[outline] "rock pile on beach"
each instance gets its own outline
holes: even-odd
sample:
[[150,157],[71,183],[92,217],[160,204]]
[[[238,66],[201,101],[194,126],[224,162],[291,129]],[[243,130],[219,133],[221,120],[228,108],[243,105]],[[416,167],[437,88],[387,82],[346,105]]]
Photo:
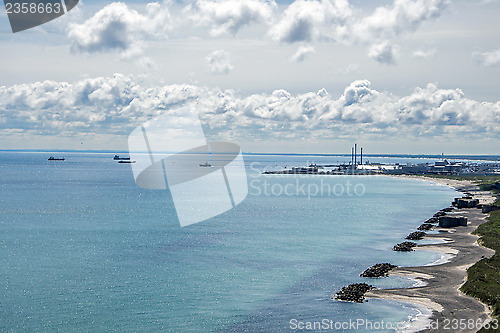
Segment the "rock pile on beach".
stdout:
[[398,267],[389,263],[379,263],[370,267],[360,274],[361,277],[369,277],[371,278],[386,277],[388,276],[388,272],[394,268]]
[[347,287],[343,287],[340,291],[336,293],[335,299],[345,301],[361,303],[365,300],[364,295],[367,291],[374,289],[374,287],[365,283],[357,283],[355,284],[351,284]]
[[433,217],[429,219],[424,223],[432,223],[430,224],[434,223],[438,223],[438,218],[434,217]]
[[433,224],[425,223],[421,225],[417,228],[418,230],[427,231],[431,229],[433,229],[431,228],[435,226]]
[[442,211],[439,211],[433,215],[434,218],[438,218],[442,216],[445,216],[446,214],[446,213]]
[[417,246],[417,244],[413,242],[408,242],[407,241],[398,244],[393,247],[394,252],[395,251],[404,251],[406,252],[413,251],[413,247]]
[[423,239],[424,236],[426,236],[426,233],[421,231],[417,231],[410,233],[406,238],[406,239],[411,240],[419,240]]

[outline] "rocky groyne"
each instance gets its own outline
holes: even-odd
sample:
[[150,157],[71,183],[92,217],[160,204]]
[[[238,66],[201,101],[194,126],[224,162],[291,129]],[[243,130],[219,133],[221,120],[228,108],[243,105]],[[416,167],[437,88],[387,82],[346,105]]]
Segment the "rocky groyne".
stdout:
[[337,294],[336,292],[335,299],[343,301],[362,303],[365,299],[364,294],[370,290],[374,289],[374,287],[365,283],[357,283],[355,284],[351,284],[347,286],[342,288]]
[[405,238],[408,240],[419,240],[423,239],[426,235],[426,233],[422,231],[416,231],[411,233]]
[[362,273],[359,275],[362,277],[377,278],[382,277],[386,277],[388,276],[388,272],[394,268],[398,267],[389,263],[378,263],[368,268]]
[[425,224],[420,225],[417,229],[421,231],[427,231],[432,229],[435,225],[427,223],[423,223]]
[[406,242],[404,242],[397,244],[393,247],[393,251],[397,251],[408,252],[413,251],[413,247],[417,246],[417,244],[418,243],[405,241]]
[[[477,245],[477,236],[471,235],[472,231],[484,221],[484,214],[480,212],[500,209],[494,205],[489,192],[482,192],[474,185],[466,181],[461,181],[444,180],[445,184],[453,183],[455,188],[463,192],[462,188],[473,191],[474,195],[467,193],[461,198],[456,198],[453,205],[442,209],[420,225],[415,232],[411,232],[407,237],[409,241],[396,244],[392,250],[413,251],[415,246],[426,250],[443,252],[453,256],[451,260],[437,265],[410,267],[395,267],[391,264],[385,263],[373,265],[360,274],[362,278],[371,278],[384,277],[393,274],[417,279],[425,283],[409,288],[379,289],[363,283],[353,284],[343,288],[336,294],[335,299],[361,303],[368,298],[384,298],[419,304],[432,310],[432,315],[429,320],[442,322],[451,318],[456,318],[463,321],[472,318],[478,318],[484,323],[488,322],[491,318],[485,305],[478,300],[463,294],[458,290],[466,277],[465,268],[485,257],[491,256],[493,251]],[[442,236],[434,232],[423,233],[430,230],[447,232],[446,242],[435,244],[418,244],[410,241],[425,238],[440,240]],[[460,222],[450,231],[443,225],[443,221],[451,221]],[[461,332],[475,333],[478,329],[466,329]],[[422,332],[436,332],[433,330],[427,329]],[[463,199],[467,204],[461,203]]]
[[[456,198],[451,206],[440,210],[433,217],[416,228],[420,231],[434,230],[446,232],[446,240],[442,243],[442,236],[434,232],[427,232],[426,239],[441,240],[436,244],[418,244],[419,249],[444,253],[451,256],[449,260],[438,264],[413,267],[397,267],[388,274],[414,278],[424,283],[409,288],[377,289],[368,291],[364,297],[369,298],[373,297],[391,299],[423,305],[433,311],[429,321],[442,323],[453,320],[465,322],[472,318],[480,322],[480,326],[466,327],[459,330],[464,333],[476,333],[482,325],[492,319],[487,307],[477,299],[463,294],[460,289],[467,277],[466,268],[484,258],[488,258],[495,254],[492,250],[479,246],[477,242],[478,236],[471,234],[477,227],[484,222],[485,213],[498,208],[493,203],[495,199],[489,191],[482,190],[477,186],[469,181],[462,181],[447,179],[432,179],[431,181],[441,184],[451,186],[464,193],[462,197]],[[428,327],[421,332],[446,332],[440,325],[438,330]]]

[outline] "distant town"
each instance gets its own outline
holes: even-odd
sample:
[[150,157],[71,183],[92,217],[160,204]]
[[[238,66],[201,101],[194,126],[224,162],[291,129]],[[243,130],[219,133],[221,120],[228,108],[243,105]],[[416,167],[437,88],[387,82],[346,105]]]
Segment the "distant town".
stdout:
[[367,161],[363,162],[363,148],[360,148],[360,154],[358,155],[357,144],[352,148],[351,155],[351,159],[348,163],[330,164],[320,165],[316,164],[312,164],[305,166],[294,166],[290,167],[286,166],[281,170],[265,171],[264,174],[308,174],[331,175],[365,174],[398,174],[419,175],[423,174],[440,175],[500,175],[500,162],[474,161],[470,160],[464,161],[453,161],[446,158],[442,155],[438,161],[417,164],[409,163],[404,164],[400,163],[371,163]]

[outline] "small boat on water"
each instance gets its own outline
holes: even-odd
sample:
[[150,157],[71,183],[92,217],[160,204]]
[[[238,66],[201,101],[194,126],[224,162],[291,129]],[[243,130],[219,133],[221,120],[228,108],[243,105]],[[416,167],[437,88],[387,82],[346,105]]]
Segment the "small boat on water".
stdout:
[[48,158],[48,161],[63,161],[66,159],[64,158],[58,158],[51,156]]
[[121,157],[118,155],[114,155],[113,161],[114,160],[122,161],[126,161],[130,160],[130,157]]
[[136,161],[125,160],[122,160],[118,161],[118,163],[136,163]]
[[203,163],[199,164],[200,167],[212,167],[212,165],[208,162]]

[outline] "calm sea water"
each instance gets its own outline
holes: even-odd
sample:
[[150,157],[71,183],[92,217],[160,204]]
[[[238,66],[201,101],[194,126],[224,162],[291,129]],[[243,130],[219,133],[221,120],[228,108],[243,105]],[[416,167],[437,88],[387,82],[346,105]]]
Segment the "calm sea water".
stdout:
[[[251,193],[245,201],[234,209],[212,219],[184,228],[179,226],[169,192],[140,189],[135,185],[130,165],[116,163],[110,154],[80,153],[58,153],[67,159],[63,162],[47,162],[48,153],[2,152],[0,159],[0,331],[73,331],[260,332],[290,332],[290,320],[315,321],[326,319],[336,321],[363,320],[405,321],[419,312],[411,305],[381,300],[371,300],[363,305],[332,301],[330,296],[344,285],[355,282],[366,282],[382,287],[409,286],[414,282],[395,278],[371,280],[358,277],[365,268],[378,262],[389,262],[399,265],[424,265],[439,259],[440,255],[425,252],[397,253],[390,249],[438,209],[448,206],[456,192],[448,188],[421,181],[374,176],[261,176],[258,171],[266,167],[299,164],[298,157],[276,156],[246,156]],[[335,187],[336,193],[289,192],[288,196],[276,192],[288,184],[295,186],[316,184],[318,188]]]

